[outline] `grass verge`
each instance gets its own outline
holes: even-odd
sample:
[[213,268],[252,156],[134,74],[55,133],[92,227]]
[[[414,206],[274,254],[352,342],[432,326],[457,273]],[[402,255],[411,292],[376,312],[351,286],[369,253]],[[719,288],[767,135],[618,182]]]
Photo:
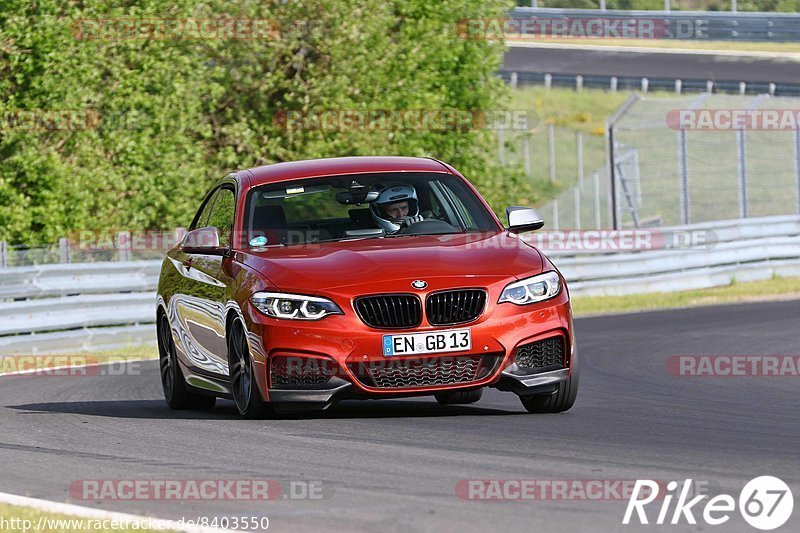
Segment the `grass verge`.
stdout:
[[587,297],[575,296],[572,301],[575,316],[586,316],[660,309],[695,307],[719,304],[794,299],[800,299],[800,278],[782,278],[776,277],[769,280],[739,283],[735,282],[727,286],[707,289],[666,293],[642,294],[622,296]]
[[68,367],[81,367],[120,361],[130,361],[159,358],[157,346],[133,346],[109,351],[97,352],[83,352],[56,354],[16,355],[6,355],[0,356],[0,376],[22,372],[45,372],[49,369]]
[[157,531],[163,533],[171,530],[159,529],[147,529],[132,523],[126,524],[121,524],[117,521],[78,517],[69,515],[48,513],[32,508],[14,505],[0,504],[0,531],[17,532],[34,531],[52,533],[68,533],[76,531],[91,531],[95,533],[128,533],[132,531],[143,532],[153,532]]

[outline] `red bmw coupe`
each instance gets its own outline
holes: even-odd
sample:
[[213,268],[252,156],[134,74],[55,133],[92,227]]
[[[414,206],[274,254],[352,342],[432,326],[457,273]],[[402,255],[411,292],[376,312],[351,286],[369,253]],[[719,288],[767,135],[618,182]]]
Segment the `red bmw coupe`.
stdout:
[[211,409],[219,397],[233,399],[241,415],[250,418],[291,410],[323,409],[340,400],[432,395],[443,405],[478,402],[485,386],[516,394],[530,413],[564,412],[574,404],[578,386],[578,356],[574,342],[569,296],[563,277],[542,253],[517,235],[543,227],[543,221],[534,208],[508,207],[508,227],[503,226],[473,186],[450,165],[433,159],[398,157],[350,157],[275,164],[229,174],[207,194],[182,242],[169,251],[162,267],[158,289],[157,324],[162,385],[167,404],[174,409]]

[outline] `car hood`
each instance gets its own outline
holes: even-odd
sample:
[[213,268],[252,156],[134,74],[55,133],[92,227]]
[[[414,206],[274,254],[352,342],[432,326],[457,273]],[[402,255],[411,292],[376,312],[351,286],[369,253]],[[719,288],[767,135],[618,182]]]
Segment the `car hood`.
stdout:
[[[449,278],[459,285],[487,284],[505,278],[524,277],[542,272],[543,260],[538,251],[514,235],[503,233],[474,233],[447,235],[421,235],[292,246],[269,247],[244,253],[244,262],[259,272],[281,291],[296,291],[311,294],[322,291],[357,286],[386,287],[382,290],[398,290],[401,281],[404,288],[407,280],[421,279],[430,282],[438,278]],[[472,280],[465,283],[464,278]]]

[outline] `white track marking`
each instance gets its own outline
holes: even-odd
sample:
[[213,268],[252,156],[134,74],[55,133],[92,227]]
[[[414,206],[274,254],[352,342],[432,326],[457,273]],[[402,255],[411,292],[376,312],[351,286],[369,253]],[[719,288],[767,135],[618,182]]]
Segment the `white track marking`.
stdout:
[[49,513],[73,516],[94,520],[114,520],[130,524],[139,523],[140,527],[157,524],[160,528],[188,533],[234,533],[230,530],[217,528],[181,525],[179,522],[110,511],[51,501],[26,497],[0,492],[0,503],[36,509]]

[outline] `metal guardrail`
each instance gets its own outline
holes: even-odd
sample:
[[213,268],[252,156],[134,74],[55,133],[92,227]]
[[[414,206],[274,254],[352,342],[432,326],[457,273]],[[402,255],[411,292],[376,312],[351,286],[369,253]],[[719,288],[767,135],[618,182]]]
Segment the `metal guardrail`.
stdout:
[[711,288],[738,282],[765,280],[774,276],[787,277],[800,276],[800,216],[792,215],[716,222],[667,228],[670,233],[704,232],[704,239],[712,239],[707,245],[667,250],[653,250],[596,255],[576,255],[570,252],[548,253],[570,283],[571,294],[581,296],[613,296]]
[[767,280],[776,277],[800,277],[800,259],[793,260],[769,260],[749,263],[701,268],[690,270],[638,277],[634,279],[609,279],[572,282],[570,286],[571,296],[618,296],[636,294],[675,292],[679,290],[689,290],[704,289],[729,285],[733,282],[743,282]]
[[96,294],[59,297],[0,303],[0,336],[22,332],[31,333],[89,327],[123,325],[153,322],[155,318],[155,295],[149,291],[144,293]]
[[586,27],[589,22],[594,21],[621,20],[634,21],[633,27],[648,29],[650,23],[655,24],[655,39],[722,40],[729,41],[800,42],[800,13],[786,13],[742,12],[678,11],[595,10],[519,7],[512,10],[509,15],[513,19],[532,20],[563,21],[569,23],[577,22],[579,27]]
[[[663,238],[673,237],[682,242],[688,242],[688,239],[702,237],[704,245],[691,247],[682,246],[669,249],[656,249],[622,253],[610,251],[605,253],[601,251],[577,249],[542,249],[549,257],[559,259],[559,265],[569,264],[570,259],[579,256],[591,256],[585,264],[601,264],[606,260],[623,261],[631,260],[640,261],[652,256],[661,258],[674,256],[679,253],[696,254],[711,251],[716,247],[732,243],[749,243],[755,246],[770,239],[787,237],[790,241],[800,235],[800,215],[779,215],[775,216],[747,219],[725,220],[644,230],[652,232],[651,237],[657,239],[659,235]],[[800,257],[800,249],[796,249],[794,257]],[[578,263],[583,264],[579,259]]]
[[[4,270],[0,287],[0,328],[0,355],[27,352],[104,349],[129,342],[153,342],[155,294],[160,262],[122,263],[55,265]],[[763,218],[718,222],[662,229],[671,232],[705,232],[715,238],[711,245],[678,249],[596,254],[577,254],[573,252],[548,252],[570,283],[572,296],[616,295],[685,290],[727,285],[733,281],[749,281],[781,276],[800,276],[800,216],[779,216]]]
[[141,347],[143,356],[153,354],[156,342],[155,327],[151,324],[111,327],[85,328],[79,329],[27,335],[9,335],[0,337],[0,356],[9,355],[44,354],[50,355],[65,353],[105,351],[123,349],[134,347]]
[[660,78],[610,75],[602,76],[583,75],[577,72],[573,74],[554,74],[542,72],[519,72],[506,69],[498,72],[498,76],[514,87],[521,87],[535,85],[543,85],[548,88],[557,87],[574,89],[589,88],[617,91],[640,91],[644,93],[656,91],[673,92],[677,94],[712,93],[747,95],[766,95],[791,97],[800,95],[800,83],[746,82],[733,80],[670,78]]
[[53,264],[11,268],[3,270],[0,279],[0,300],[13,299],[27,299],[81,294],[118,293],[155,290],[160,269],[161,261],[139,261],[122,263],[109,262],[101,263],[67,264]]

